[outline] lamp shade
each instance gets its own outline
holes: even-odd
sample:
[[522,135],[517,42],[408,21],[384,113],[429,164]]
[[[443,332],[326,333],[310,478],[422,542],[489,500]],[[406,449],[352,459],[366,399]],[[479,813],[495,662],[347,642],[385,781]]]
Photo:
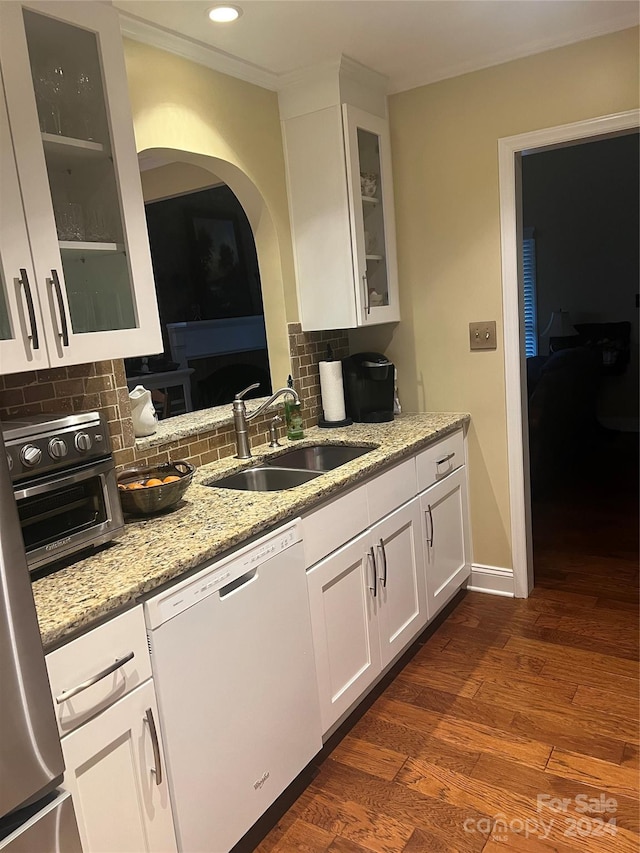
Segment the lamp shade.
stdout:
[[569,312],[561,309],[557,309],[552,312],[551,317],[547,326],[542,333],[542,337],[548,336],[551,337],[566,337],[578,335],[571,321]]

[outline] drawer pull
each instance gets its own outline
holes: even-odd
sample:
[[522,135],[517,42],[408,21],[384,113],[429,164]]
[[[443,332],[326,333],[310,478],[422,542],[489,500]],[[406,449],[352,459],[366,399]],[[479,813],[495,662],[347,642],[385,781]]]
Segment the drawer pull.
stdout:
[[160,750],[159,742],[153,714],[152,708],[147,708],[145,715],[145,721],[149,726],[152,744],[154,759],[154,766],[151,770],[155,777],[156,785],[161,786],[163,777]]
[[449,461],[455,456],[455,452],[451,452],[445,456],[441,459],[436,461],[436,465],[438,466],[445,463]]
[[64,690],[60,695],[56,697],[56,703],[60,704],[95,684],[120,668],[134,658],[134,652],[132,651],[121,658],[116,660],[103,670],[80,684],[68,690]]

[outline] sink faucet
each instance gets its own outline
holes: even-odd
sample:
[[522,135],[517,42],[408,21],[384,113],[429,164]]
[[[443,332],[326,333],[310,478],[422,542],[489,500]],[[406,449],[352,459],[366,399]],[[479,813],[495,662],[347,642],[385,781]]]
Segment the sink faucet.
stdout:
[[275,391],[270,398],[261,404],[253,412],[247,413],[245,403],[243,398],[246,393],[259,387],[261,383],[254,383],[235,395],[233,403],[233,411],[237,450],[236,458],[247,459],[252,457],[248,432],[247,428],[248,422],[260,414],[277,399],[281,396],[288,394],[292,396],[296,404],[301,400],[293,387],[284,387]]

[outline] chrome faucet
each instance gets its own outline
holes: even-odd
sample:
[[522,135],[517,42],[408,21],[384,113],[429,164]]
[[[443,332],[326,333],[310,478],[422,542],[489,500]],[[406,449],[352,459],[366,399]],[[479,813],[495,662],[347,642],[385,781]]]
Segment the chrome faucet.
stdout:
[[236,458],[243,459],[248,459],[252,457],[248,432],[247,428],[248,422],[260,414],[278,398],[286,394],[290,394],[296,404],[300,402],[298,394],[293,387],[284,387],[275,391],[270,398],[261,404],[253,412],[247,413],[245,403],[243,398],[246,393],[259,387],[261,383],[254,383],[235,395],[233,403],[233,411],[237,450]]

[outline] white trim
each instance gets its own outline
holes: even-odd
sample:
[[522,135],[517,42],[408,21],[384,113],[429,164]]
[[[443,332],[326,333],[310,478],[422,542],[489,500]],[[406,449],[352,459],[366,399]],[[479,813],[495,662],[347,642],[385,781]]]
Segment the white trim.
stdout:
[[125,37],[147,44],[244,81],[276,92],[279,87],[279,76],[261,67],[234,57],[208,45],[178,34],[130,15],[118,9],[121,33]]
[[523,394],[526,384],[524,359],[520,358],[523,348],[519,280],[519,222],[521,209],[519,190],[519,171],[517,167],[521,154],[531,150],[569,145],[581,140],[614,135],[636,129],[640,124],[640,109],[498,139],[501,239],[505,381],[511,526],[513,572],[516,597],[527,597],[533,586],[533,561],[532,554],[526,398]]
[[[635,4],[629,4],[631,10],[607,22],[588,25],[568,38],[564,36],[538,39],[515,49],[509,46],[498,50],[482,60],[466,60],[427,74],[423,73],[401,77],[399,81],[392,84],[386,76],[345,56],[340,60],[328,60],[317,65],[328,67],[332,65],[359,77],[369,75],[369,86],[377,79],[377,84],[390,94],[395,94],[523,58],[593,38],[624,30],[638,25],[638,16]],[[310,69],[306,67],[279,74],[245,60],[240,59],[217,48],[134,16],[117,8],[123,36],[142,42],[198,63],[204,66],[273,91],[279,91],[304,78]]]
[[629,7],[629,11],[605,22],[588,25],[573,33],[570,37],[561,36],[541,38],[515,48],[509,46],[499,49],[480,60],[466,60],[452,64],[431,73],[402,76],[389,90],[390,95],[399,93],[466,74],[479,71],[580,42],[638,26],[638,16],[635,5]]
[[466,590],[491,594],[508,597],[514,597],[515,584],[513,571],[510,569],[473,563],[471,567],[471,573],[466,586]]

